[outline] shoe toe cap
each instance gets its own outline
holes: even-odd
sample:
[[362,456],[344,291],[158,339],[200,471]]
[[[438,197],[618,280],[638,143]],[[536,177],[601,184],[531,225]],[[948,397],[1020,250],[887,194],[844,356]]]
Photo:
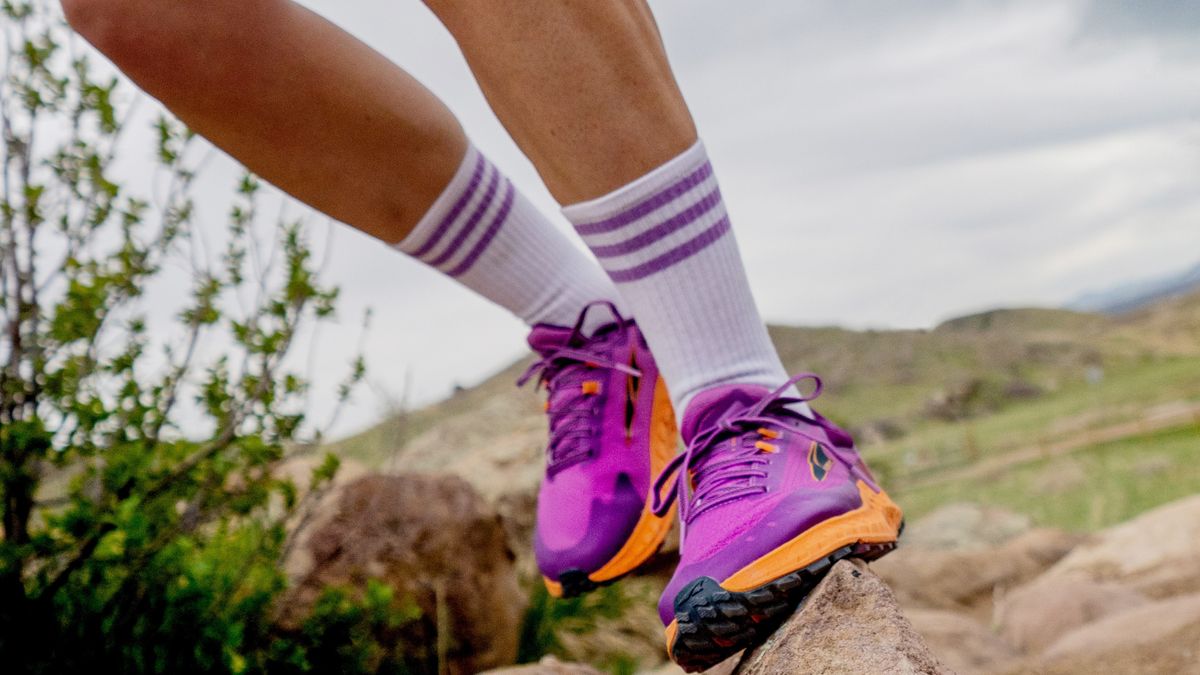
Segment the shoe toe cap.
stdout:
[[535,556],[542,575],[557,582],[561,574],[573,570],[588,574],[602,567],[619,552],[635,528],[644,508],[644,500],[627,480],[617,482],[617,490],[608,498],[592,496],[587,507],[580,505],[581,498],[577,497],[569,502],[554,504],[546,503],[544,494],[539,504],[535,540]]

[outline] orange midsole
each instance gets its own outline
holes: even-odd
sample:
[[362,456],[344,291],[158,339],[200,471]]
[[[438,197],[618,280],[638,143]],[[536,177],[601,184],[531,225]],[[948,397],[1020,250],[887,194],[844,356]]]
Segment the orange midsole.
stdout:
[[[612,559],[599,569],[588,575],[588,579],[597,583],[610,581],[631,572],[647,560],[659,547],[667,535],[674,520],[676,509],[673,505],[669,512],[660,517],[654,515],[652,510],[653,492],[648,496],[639,520],[629,538]],[[650,478],[652,484],[676,452],[676,426],[668,392],[663,381],[660,377],[656,383],[651,416],[651,432],[649,441],[651,465]],[[562,597],[561,583],[542,577],[548,591],[554,597]]]
[[[861,480],[857,484],[863,504],[858,508],[822,522],[814,526],[741,569],[720,583],[721,588],[733,592],[743,592],[756,588],[804,567],[841,548],[858,543],[882,543],[893,542],[897,539],[902,515],[901,509],[883,491],[876,493]],[[665,631],[668,652],[672,651],[677,631],[677,621],[672,621]]]

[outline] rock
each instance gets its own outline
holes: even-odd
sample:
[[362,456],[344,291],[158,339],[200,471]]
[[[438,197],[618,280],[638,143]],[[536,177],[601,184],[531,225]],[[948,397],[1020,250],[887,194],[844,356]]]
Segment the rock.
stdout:
[[[1046,662],[1073,660],[1116,652],[1128,652],[1131,648],[1158,645],[1167,646],[1178,633],[1200,627],[1200,592],[1172,599],[1157,601],[1111,615],[1066,634],[1046,649],[1043,656]],[[1191,647],[1194,651],[1200,651],[1200,644],[1192,642]]]
[[1200,671],[1197,666],[1200,661],[1200,624],[1194,624],[1163,639],[1142,644],[1130,645],[1116,651],[1106,651],[1096,655],[1080,655],[1046,663],[1032,662],[1012,675],[1033,673],[1040,675],[1095,675],[1101,673],[1119,673],[1123,675],[1194,675]]
[[560,662],[552,656],[546,656],[537,664],[517,666],[486,671],[480,675],[602,675],[600,671],[586,665]]
[[413,475],[367,475],[343,486],[331,511],[300,543],[312,559],[312,568],[299,579],[283,609],[283,624],[297,624],[328,585],[361,588],[369,579],[379,579],[396,589],[396,598],[414,602],[422,615],[405,640],[441,650],[449,674],[466,674],[513,663],[516,657],[520,626],[526,601],[518,585],[511,552],[498,516],[468,483],[457,477]]
[[885,584],[860,561],[844,561],[838,563],[813,591],[797,612],[760,646],[748,652],[734,671],[735,675],[771,675],[829,673],[948,673],[900,610],[895,597]]
[[1039,653],[1062,636],[1086,624],[1112,614],[1143,605],[1148,601],[1142,594],[1118,584],[1071,578],[1046,578],[1042,577],[1007,594],[997,604],[996,616],[1001,635],[1016,648],[1028,654]]
[[1080,536],[1052,529],[1038,529],[1026,532],[995,547],[950,551],[921,549],[903,539],[901,549],[873,564],[873,568],[895,591],[903,606],[971,612],[976,619],[988,620],[992,612],[992,600],[997,593],[1025,582],[1040,574],[1069,552],[1081,540]]
[[996,672],[1005,668],[1019,659],[1020,654],[1014,647],[977,621],[960,613],[942,610],[910,609],[905,612],[914,627],[944,664],[959,675]]
[[1156,508],[1120,525],[1101,531],[1088,543],[1079,546],[1050,569],[1046,575],[1055,577],[1080,576],[1099,581],[1115,581],[1123,583],[1149,596],[1159,598],[1200,591],[1200,539],[1200,494]]
[[[703,675],[732,675],[738,664],[741,657],[741,652],[719,664],[703,672]],[[685,671],[676,664],[668,662],[659,667],[649,671],[644,671],[639,675],[684,675]]]
[[905,546],[937,550],[975,550],[999,545],[1030,529],[1031,521],[1029,517],[1002,509],[973,503],[956,503],[941,507],[913,523],[906,529],[904,540]]
[[[339,468],[333,479],[319,494],[309,495],[312,473],[323,461],[323,457],[316,455],[303,455],[290,458],[274,467],[273,473],[278,478],[291,480],[296,488],[296,497],[299,507],[289,520],[288,529],[291,535],[303,541],[313,532],[322,527],[337,511],[336,507],[344,486],[369,473],[365,466],[352,460],[340,460]],[[295,546],[284,561],[283,568],[293,585],[310,572],[316,566],[310,551],[307,546]]]

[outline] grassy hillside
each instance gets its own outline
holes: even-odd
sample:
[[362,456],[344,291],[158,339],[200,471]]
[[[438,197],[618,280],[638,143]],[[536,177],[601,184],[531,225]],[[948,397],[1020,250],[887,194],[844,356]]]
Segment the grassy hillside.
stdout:
[[[771,333],[789,370],[820,373],[827,389],[816,407],[854,432],[864,450],[912,517],[948,501],[968,499],[991,502],[1026,511],[1044,523],[1088,529],[1114,522],[1183,493],[1200,491],[1200,326],[1200,294],[1172,299],[1133,314],[1112,317],[1048,309],[996,310],[950,320],[930,330],[854,331],[829,327],[771,327]],[[525,364],[517,363],[478,386],[437,404],[397,417],[332,446],[339,454],[378,468],[473,470],[461,458],[475,452],[496,454],[493,464],[527,482],[536,480],[542,422],[537,395],[511,385]],[[485,487],[506,477],[498,475],[476,481]]]

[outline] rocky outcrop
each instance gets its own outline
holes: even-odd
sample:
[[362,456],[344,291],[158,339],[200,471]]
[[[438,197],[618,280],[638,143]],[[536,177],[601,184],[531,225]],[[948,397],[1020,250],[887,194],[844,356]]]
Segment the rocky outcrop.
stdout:
[[929,550],[977,550],[997,546],[1031,529],[1031,520],[1028,516],[995,507],[972,503],[953,503],[939,508],[926,515],[907,528],[904,537],[904,544],[910,547]]
[[1200,623],[1195,623],[1161,639],[1134,644],[1122,643],[1119,648],[1105,650],[1098,654],[1085,654],[1048,661],[1035,661],[1021,669],[1007,672],[1002,675],[1027,675],[1032,672],[1041,675],[1096,675],[1102,673],[1118,673],[1122,675],[1193,675],[1198,672],[1197,665],[1200,661]]
[[882,580],[860,561],[838,562],[795,613],[763,644],[744,655],[735,671],[735,675],[774,675],[826,673],[947,673],[952,672],[940,663],[900,609],[895,597]]
[[[1159,601],[1117,613],[1072,631],[1055,642],[1043,654],[1045,661],[1072,660],[1126,650],[1131,647],[1169,643],[1175,635],[1189,628],[1200,627],[1200,593]],[[1200,651],[1200,645],[1192,644],[1193,649]]]
[[328,586],[360,588],[373,578],[392,586],[398,599],[416,604],[421,617],[410,639],[436,649],[437,657],[449,673],[465,675],[515,662],[521,620],[526,601],[518,585],[506,536],[497,514],[465,480],[449,476],[398,475],[368,475],[339,487],[334,505],[311,531],[302,535],[300,547],[309,560],[308,569],[299,578],[284,611],[284,622],[301,618]]
[[918,633],[924,638],[932,651],[946,666],[959,675],[994,672],[1005,669],[1020,659],[1022,653],[981,623],[961,613],[943,610],[923,609],[906,609],[905,613]]
[[1001,634],[1007,642],[1023,652],[1034,654],[1039,653],[1067,633],[1112,614],[1138,607],[1149,602],[1142,594],[1118,584],[1071,578],[1040,578],[1033,582],[1006,594],[996,607],[996,616]]
[[1151,510],[1125,523],[1101,532],[1090,541],[1076,548],[1048,571],[1047,576],[1056,578],[1079,577],[1100,581],[1119,582],[1152,597],[1163,598],[1200,590],[1200,496],[1196,495]]
[[987,621],[992,613],[992,603],[996,594],[1025,583],[1043,572],[1069,552],[1083,538],[1054,529],[1034,529],[1012,538],[997,546],[975,547],[963,550],[933,550],[917,547],[904,540],[900,549],[874,564],[873,569],[894,589],[903,606],[969,612],[978,620]]

